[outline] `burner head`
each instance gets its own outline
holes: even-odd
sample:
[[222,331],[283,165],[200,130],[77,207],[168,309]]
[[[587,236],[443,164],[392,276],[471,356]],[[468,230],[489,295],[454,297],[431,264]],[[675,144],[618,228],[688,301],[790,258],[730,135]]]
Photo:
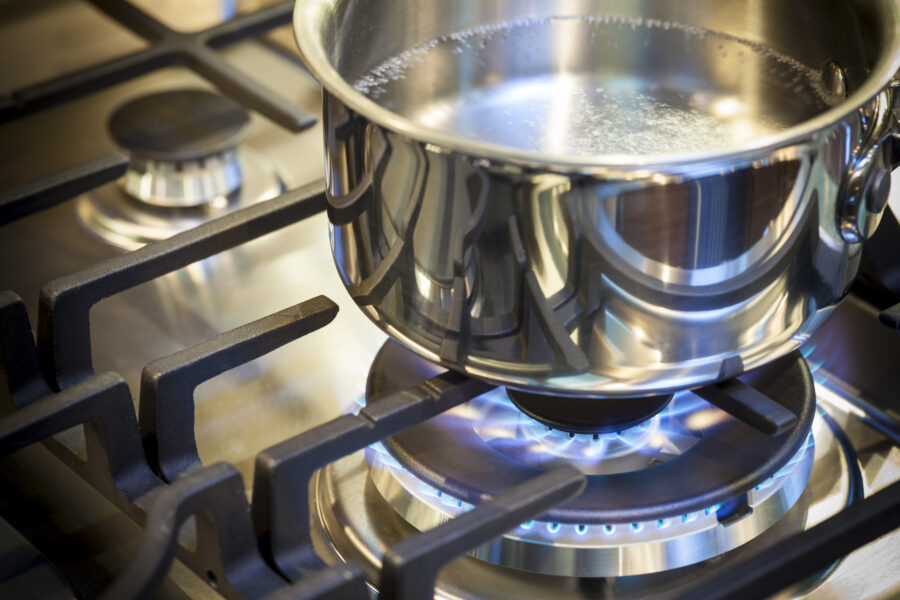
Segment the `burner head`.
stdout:
[[116,143],[136,158],[170,162],[194,161],[225,153],[236,148],[243,138],[250,120],[248,112],[240,105],[230,99],[209,91],[183,89],[156,93],[141,97],[126,103],[116,110],[109,123],[109,130]]
[[109,243],[133,251],[148,243],[166,239],[176,234],[282,193],[284,185],[276,167],[264,154],[246,145],[237,147],[245,135],[250,119],[246,110],[232,100],[205,90],[173,90],[153,94],[130,101],[116,110],[111,118],[109,126],[112,137],[130,156],[129,169],[119,184],[102,186],[79,198],[75,208],[79,217],[90,230]]
[[[539,574],[585,577],[613,577],[645,574],[683,567],[729,552],[752,540],[786,517],[806,488],[815,455],[811,432],[816,407],[812,376],[802,356],[797,352],[743,374],[740,380],[796,416],[795,425],[772,435],[732,416],[690,391],[678,392],[662,410],[648,420],[614,433],[562,433],[528,417],[502,388],[496,388],[368,447],[369,479],[392,510],[421,532],[562,464],[579,469],[589,481],[581,494],[471,554],[485,561]],[[389,340],[374,359],[367,385],[366,403],[373,411],[388,410],[394,393],[420,384],[444,370]],[[540,409],[558,399],[543,397],[535,399]],[[622,415],[606,415],[600,421],[622,419]],[[389,402],[386,408],[374,408],[381,401]]]
[[130,166],[123,183],[125,191],[129,196],[153,205],[168,207],[189,207],[205,205],[231,194],[241,187],[242,176],[236,150],[245,135],[250,118],[246,110],[234,101],[209,91],[199,90],[174,90],[152,94],[130,101],[115,111],[109,125],[111,136],[130,157]]
[[551,428],[578,434],[599,434],[616,432],[624,430],[649,420],[667,406],[674,395],[633,398],[590,398],[554,396],[511,389],[507,389],[507,394],[512,402],[525,414]]

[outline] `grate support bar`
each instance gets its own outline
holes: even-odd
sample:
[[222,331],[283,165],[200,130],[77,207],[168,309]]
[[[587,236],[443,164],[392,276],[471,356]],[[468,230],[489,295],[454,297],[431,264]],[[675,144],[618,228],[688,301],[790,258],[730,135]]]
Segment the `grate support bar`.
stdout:
[[52,207],[80,194],[116,179],[125,173],[128,162],[126,156],[116,152],[93,159],[79,165],[62,170],[35,181],[0,192],[0,227],[38,212]]
[[528,520],[538,517],[551,508],[579,494],[587,484],[586,477],[574,467],[565,466],[543,474],[513,488],[459,516],[433,529],[400,541],[385,552],[379,586],[380,596],[383,600],[417,600],[434,597],[436,579],[440,569],[451,561]]
[[21,89],[13,93],[12,98],[0,102],[0,123],[22,117],[105,89],[129,79],[172,65],[183,65],[193,70],[239,102],[291,131],[299,132],[315,124],[318,118],[305,109],[286,100],[232,66],[213,50],[262,34],[273,28],[291,23],[294,1],[286,1],[247,15],[241,15],[205,31],[188,33],[175,31],[125,0],[89,0],[102,12],[149,42],[149,47],[121,57]]
[[92,306],[101,300],[201,260],[272,232],[324,210],[325,206],[324,182],[317,182],[289,192],[271,200],[248,207],[128,254],[114,257],[79,272],[50,282],[41,292],[38,321],[38,348],[45,379],[56,389],[61,389],[93,375],[89,313]]
[[836,515],[808,530],[780,542],[775,556],[769,548],[745,559],[692,588],[679,598],[683,600],[702,598],[709,600],[750,600],[769,597],[787,586],[828,566],[851,552],[900,526],[900,481],[863,500],[851,505]]
[[345,415],[306,432],[266,450],[257,457],[254,476],[253,509],[257,532],[270,559],[284,575],[291,579],[300,579],[307,570],[321,567],[312,547],[309,518],[297,516],[309,514],[308,487],[314,472],[332,462],[397,433],[490,390],[491,385],[448,371],[412,388],[395,393],[365,407],[356,415]]
[[338,311],[337,305],[325,296],[320,296],[214,337],[194,346],[148,364],[142,372],[140,404],[140,426],[148,459],[166,481],[173,481],[188,472],[202,466],[197,449],[195,435],[193,393],[199,384],[230,369],[246,363],[327,325],[334,319]]

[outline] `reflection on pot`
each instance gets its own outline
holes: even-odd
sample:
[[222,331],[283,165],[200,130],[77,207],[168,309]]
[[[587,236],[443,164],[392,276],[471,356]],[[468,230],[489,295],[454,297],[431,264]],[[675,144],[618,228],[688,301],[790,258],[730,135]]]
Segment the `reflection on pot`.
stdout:
[[[479,377],[515,387],[566,394],[609,395],[657,394],[729,377],[796,348],[845,294],[857,267],[860,246],[843,243],[833,218],[836,183],[825,159],[832,154],[794,147],[777,159],[691,178],[655,173],[617,176],[564,175],[500,166],[409,140],[352,115],[341,103],[326,98],[330,208],[334,253],[342,276],[355,300],[376,323],[403,343],[431,359]],[[824,149],[843,146],[854,128],[842,127],[821,138]]]

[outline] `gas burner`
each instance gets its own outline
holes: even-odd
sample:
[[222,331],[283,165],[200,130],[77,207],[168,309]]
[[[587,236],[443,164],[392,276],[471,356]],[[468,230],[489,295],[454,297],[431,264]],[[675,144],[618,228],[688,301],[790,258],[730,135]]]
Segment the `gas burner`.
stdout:
[[160,240],[246,206],[278,195],[284,187],[272,164],[262,155],[246,147],[240,147],[251,116],[236,102],[209,91],[199,90],[172,90],[141,97],[126,103],[115,111],[109,122],[110,135],[129,156],[129,168],[119,185],[105,186],[78,200],[77,211],[83,222],[107,241],[127,249],[134,249],[152,241]]
[[130,165],[123,182],[124,191],[131,197],[156,206],[167,207],[194,207],[208,204],[217,198],[227,196],[241,186],[241,171],[235,151],[245,135],[251,116],[234,101],[214,93],[201,90],[174,90],[149,95],[128,102],[114,112],[108,127],[113,138],[130,156]]
[[552,428],[572,433],[600,434],[620,431],[632,427],[648,420],[665,408],[672,399],[673,395],[656,396],[636,398],[588,398],[553,396],[509,388],[506,392],[509,398],[517,408],[530,417]]
[[[741,378],[798,416],[796,426],[783,433],[768,436],[689,392],[678,393],[659,413],[635,426],[614,433],[580,434],[555,430],[521,412],[502,389],[494,390],[368,449],[369,477],[388,504],[413,527],[427,530],[512,487],[562,463],[577,467],[590,477],[587,488],[580,496],[473,552],[474,556],[495,564],[548,575],[599,577],[646,574],[682,567],[723,554],[751,540],[780,520],[802,495],[813,467],[814,444],[810,433],[815,410],[812,378],[803,358],[797,353],[748,373]],[[439,373],[441,369],[389,340],[376,357],[370,373],[367,402],[376,403],[386,395]]]
[[[805,451],[813,454],[810,481],[791,508],[764,531],[743,531],[749,541],[719,557],[680,568],[669,568],[672,557],[684,556],[699,544],[713,543],[712,538],[722,531],[732,535],[755,526],[753,519],[743,519],[726,526],[710,520],[703,510],[689,525],[673,520],[660,529],[656,523],[646,523],[634,532],[630,524],[616,525],[609,535],[605,561],[611,558],[621,567],[612,572],[628,572],[635,562],[642,565],[665,565],[656,572],[640,575],[597,578],[590,575],[591,560],[603,555],[599,550],[590,558],[574,567],[593,532],[561,524],[556,532],[554,523],[540,520],[525,524],[488,546],[477,549],[470,557],[452,562],[440,572],[435,598],[499,598],[577,600],[634,600],[658,596],[671,597],[687,593],[698,577],[709,577],[763,550],[777,554],[781,542],[835,514],[861,497],[859,464],[837,424],[822,410],[813,419],[812,433],[816,443]],[[399,513],[373,482],[371,461],[374,452],[393,461],[386,451],[371,448],[364,457],[356,453],[322,470],[314,480],[315,534],[320,548],[329,548],[330,563],[350,561],[363,567],[370,579],[377,581],[383,550],[420,531],[411,512]],[[575,575],[563,576],[498,565],[496,559],[514,547],[525,548],[525,535],[532,535],[535,552],[544,552],[543,559],[569,565]],[[833,567],[801,581],[778,597],[798,597],[810,591],[832,572]],[[468,509],[444,494],[439,496],[447,516]],[[683,535],[677,527],[700,524],[702,518],[709,527],[706,534]],[[632,546],[622,546],[625,535],[645,536]],[[413,477],[422,490],[419,496],[439,497]],[[774,491],[779,476],[759,486]],[[674,400],[676,407],[683,398],[693,404],[688,394],[678,394]],[[394,468],[414,476],[395,461]],[[398,485],[397,494],[409,494]],[[436,450],[452,454],[453,448]],[[803,468],[799,461],[793,469]]]

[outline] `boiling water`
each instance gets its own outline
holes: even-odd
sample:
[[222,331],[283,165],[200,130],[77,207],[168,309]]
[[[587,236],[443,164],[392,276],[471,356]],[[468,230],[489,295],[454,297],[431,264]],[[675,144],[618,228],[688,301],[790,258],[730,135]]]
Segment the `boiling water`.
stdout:
[[[557,75],[510,82],[502,85],[471,90],[449,99],[442,99],[424,106],[411,117],[421,124],[469,138],[527,150],[566,155],[605,155],[616,154],[637,155],[698,152],[713,148],[723,148],[777,132],[781,124],[758,118],[723,119],[692,107],[692,94],[669,91],[662,95],[629,88],[611,89],[604,87],[609,82],[593,77],[569,77]],[[727,106],[738,101],[719,100]]]
[[776,133],[816,114],[838,99],[826,97],[818,72],[762,46],[692,26],[648,20],[613,17],[562,17],[512,22],[476,28],[435,39],[388,59],[355,81],[354,87],[379,103],[429,128],[470,139],[530,151],[574,156],[675,154],[727,149]]

